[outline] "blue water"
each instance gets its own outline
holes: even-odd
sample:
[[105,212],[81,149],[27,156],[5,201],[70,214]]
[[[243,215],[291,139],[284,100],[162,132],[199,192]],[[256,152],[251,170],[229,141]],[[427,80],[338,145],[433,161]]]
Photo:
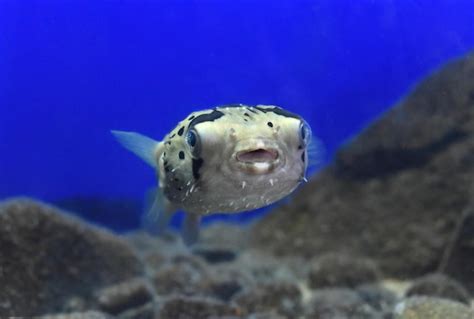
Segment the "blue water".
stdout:
[[[474,1],[446,1],[425,0],[401,1],[335,0],[313,1],[84,1],[40,1],[2,0],[0,6],[0,198],[25,195],[51,201],[80,196],[141,199],[145,190],[155,183],[154,173],[144,164],[119,146],[108,133],[110,129],[135,130],[159,139],[190,111],[227,103],[276,104],[303,115],[323,142],[329,159],[338,147],[400,99],[421,79],[447,61],[474,49]],[[110,213],[101,222],[115,224],[118,218]]]

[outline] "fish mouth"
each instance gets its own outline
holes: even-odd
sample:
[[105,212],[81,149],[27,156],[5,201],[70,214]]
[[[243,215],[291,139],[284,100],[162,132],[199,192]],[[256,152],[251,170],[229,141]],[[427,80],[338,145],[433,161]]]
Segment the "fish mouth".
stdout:
[[278,151],[274,149],[264,148],[257,148],[259,149],[246,150],[238,152],[236,155],[237,160],[241,162],[250,164],[259,163],[269,163],[273,162],[277,160],[279,156]]

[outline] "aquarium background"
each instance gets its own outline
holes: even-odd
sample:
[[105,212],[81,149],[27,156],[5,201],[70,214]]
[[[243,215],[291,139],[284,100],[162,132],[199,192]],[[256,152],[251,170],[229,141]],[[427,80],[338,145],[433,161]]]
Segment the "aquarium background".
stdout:
[[[300,114],[306,118],[325,147],[325,160],[329,161],[337,149],[374,119],[403,98],[417,82],[449,60],[466,53],[474,48],[474,1],[464,1],[216,1],[4,1],[0,5],[0,197],[29,196],[51,202],[69,202],[83,198],[94,198],[97,202],[88,201],[88,205],[106,205],[110,199],[112,209],[101,209],[102,216],[90,214],[86,217],[119,230],[136,227],[145,191],[155,184],[154,172],[142,162],[119,146],[108,132],[112,129],[133,130],[160,139],[191,111],[228,103],[275,104]],[[125,205],[138,215],[116,214]]]

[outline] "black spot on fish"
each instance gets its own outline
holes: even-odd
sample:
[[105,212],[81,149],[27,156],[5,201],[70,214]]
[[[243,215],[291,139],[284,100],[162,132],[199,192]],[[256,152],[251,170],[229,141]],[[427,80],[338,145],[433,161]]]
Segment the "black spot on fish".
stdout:
[[182,136],[184,132],[185,127],[184,126],[180,128],[177,133],[179,136]]
[[267,124],[269,127],[273,127],[273,123],[272,122],[268,122]]
[[171,145],[171,141],[167,141],[166,144]]
[[184,160],[185,158],[185,153],[182,151],[180,151],[179,154],[179,159]]
[[164,152],[163,155],[163,157],[166,157],[166,152]]
[[172,134],[170,137],[170,139],[175,137],[176,135],[177,134]]
[[189,117],[188,120],[190,121],[194,119],[196,117],[193,115]]
[[244,121],[247,122],[248,122],[248,120],[244,118]]
[[302,147],[304,146],[300,145],[298,146],[298,150],[300,150],[304,148]]
[[298,115],[290,112],[278,107],[265,108],[259,107],[254,107],[257,109],[265,113],[270,112],[283,116],[293,118],[300,119],[302,118]]
[[244,116],[250,117],[250,114],[246,112],[245,111]]
[[305,162],[306,154],[306,152],[303,152],[301,156],[301,159],[303,163]]
[[192,120],[189,125],[189,128],[192,128],[198,124],[204,122],[210,122],[218,119],[223,116],[225,114],[218,110],[213,110],[212,112],[204,114],[199,115]]
[[199,171],[202,166],[204,162],[203,159],[199,158],[192,160],[192,170],[194,179],[197,180],[200,178],[200,174]]

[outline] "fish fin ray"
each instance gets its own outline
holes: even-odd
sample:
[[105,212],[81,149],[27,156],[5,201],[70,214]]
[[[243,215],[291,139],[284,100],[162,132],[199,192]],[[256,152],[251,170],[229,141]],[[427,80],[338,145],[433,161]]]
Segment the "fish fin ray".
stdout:
[[187,213],[184,220],[182,228],[182,236],[184,243],[188,246],[190,246],[197,242],[199,238],[199,230],[201,218],[201,216],[196,214],[188,213]]
[[308,165],[308,172],[310,175],[321,166],[324,162],[326,154],[324,146],[322,142],[317,138],[313,136],[311,140],[311,141],[307,147]]
[[157,168],[156,156],[156,152],[159,142],[152,139],[144,135],[134,132],[129,132],[113,130],[111,132],[121,145],[128,150],[135,154],[151,166]]
[[[156,235],[162,235],[165,231],[172,217],[176,210],[170,202],[164,195],[161,189],[155,190],[155,197],[151,206],[145,214],[142,222],[145,229],[150,233]],[[146,197],[151,197],[150,195]]]

